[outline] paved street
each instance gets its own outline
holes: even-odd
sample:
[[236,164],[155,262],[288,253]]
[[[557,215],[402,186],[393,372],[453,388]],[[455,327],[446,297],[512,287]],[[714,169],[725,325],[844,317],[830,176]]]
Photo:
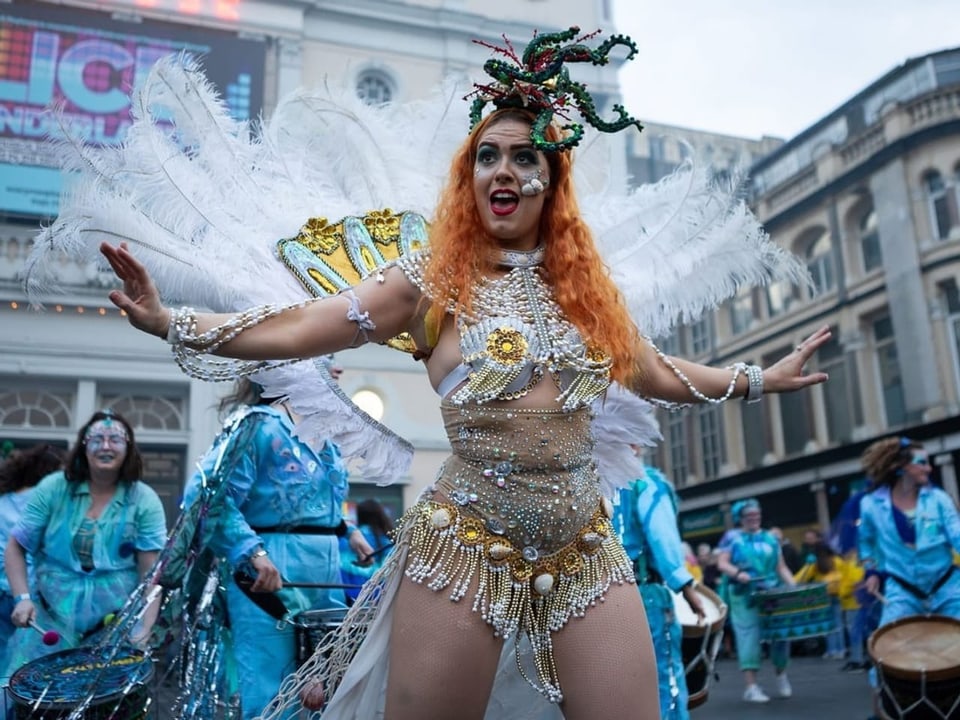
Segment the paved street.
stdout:
[[866,673],[840,673],[842,662],[808,657],[793,657],[788,672],[793,689],[793,697],[785,700],[774,697],[774,673],[769,661],[765,661],[759,677],[759,683],[772,698],[768,704],[748,704],[742,700],[743,682],[735,660],[717,660],[718,679],[711,685],[708,701],[691,712],[692,720],[736,720],[768,717],[772,720],[864,720],[871,714],[870,693]]

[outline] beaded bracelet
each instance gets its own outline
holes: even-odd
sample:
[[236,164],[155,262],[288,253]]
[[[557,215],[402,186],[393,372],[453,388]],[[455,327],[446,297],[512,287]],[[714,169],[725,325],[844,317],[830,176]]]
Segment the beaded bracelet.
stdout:
[[758,402],[762,399],[764,387],[764,380],[762,368],[756,365],[746,365],[746,374],[748,381],[747,391],[744,399],[748,403],[754,403]]
[[687,388],[691,395],[700,402],[714,404],[720,404],[730,399],[735,391],[736,383],[740,376],[748,373],[748,366],[744,363],[736,363],[726,368],[732,371],[732,375],[725,393],[716,399],[707,396],[697,389],[685,373],[658,347],[648,338],[645,338],[650,344],[659,358]]
[[303,360],[299,358],[279,361],[246,361],[205,357],[236,337],[243,331],[287,310],[298,309],[315,302],[318,298],[310,298],[287,306],[269,305],[257,306],[235,315],[226,322],[203,333],[197,333],[197,313],[191,306],[172,310],[166,338],[171,345],[176,362],[187,375],[195,378],[214,382],[231,380],[267,369],[285,366]]

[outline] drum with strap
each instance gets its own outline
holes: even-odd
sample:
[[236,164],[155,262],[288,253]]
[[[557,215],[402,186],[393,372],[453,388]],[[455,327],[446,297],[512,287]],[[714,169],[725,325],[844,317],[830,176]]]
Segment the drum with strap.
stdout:
[[915,615],[897,620],[876,630],[868,639],[868,651],[875,664],[880,693],[880,715],[887,720],[946,720],[960,717],[960,620],[941,615]]
[[700,621],[681,593],[672,593],[675,613],[682,627],[682,653],[685,677],[689,694],[687,707],[691,709],[703,704],[708,698],[709,686],[714,673],[714,665],[722,639],[724,626],[727,614],[727,606],[715,592],[701,584],[696,587],[705,613],[705,619]]
[[302,666],[313,654],[316,649],[325,641],[328,636],[339,628],[343,621],[348,608],[329,608],[303,611],[295,616],[292,621],[295,629],[296,657],[297,667]]
[[59,720],[67,718],[79,708],[84,707],[81,717],[85,720],[145,720],[151,707],[150,682],[153,676],[153,666],[151,660],[138,650],[108,648],[104,650],[82,647],[53,653],[28,662],[11,675],[7,692],[14,706],[12,720]]
[[751,597],[759,613],[761,639],[765,641],[786,641],[827,635],[835,629],[834,614],[826,583],[809,583],[791,587],[785,586],[755,591]]

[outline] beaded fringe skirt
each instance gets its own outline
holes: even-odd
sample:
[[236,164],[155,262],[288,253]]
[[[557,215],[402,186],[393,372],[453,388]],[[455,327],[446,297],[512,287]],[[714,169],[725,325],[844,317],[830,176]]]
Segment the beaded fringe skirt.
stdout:
[[[400,574],[433,590],[448,593],[452,602],[469,598],[470,607],[501,638],[516,637],[518,672],[552,703],[562,701],[551,636],[602,598],[612,583],[634,582],[632,565],[612,527],[610,502],[601,497],[591,454],[588,410],[571,413],[443,404],[442,411],[454,454],[446,461],[433,488],[403,515],[396,532],[397,550],[364,589],[340,628],[280,690],[284,707],[318,681],[328,693],[339,686],[371,626],[377,624],[397,586]],[[285,717],[267,710],[263,718]]]

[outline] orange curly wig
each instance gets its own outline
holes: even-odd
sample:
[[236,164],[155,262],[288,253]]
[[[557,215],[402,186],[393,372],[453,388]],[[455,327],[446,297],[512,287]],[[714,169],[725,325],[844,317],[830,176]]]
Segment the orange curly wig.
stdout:
[[[550,190],[546,196],[540,221],[539,235],[546,248],[543,268],[556,300],[568,320],[574,324],[589,345],[599,347],[613,359],[611,378],[626,385],[639,378],[639,354],[641,350],[638,332],[626,309],[622,296],[610,278],[588,228],[580,216],[573,185],[571,152],[546,152],[550,172]],[[434,290],[437,301],[430,310],[433,321],[439,323],[446,304],[440,298],[456,299],[456,313],[472,310],[474,287],[483,273],[494,269],[488,257],[498,246],[496,240],[484,231],[473,194],[473,179],[478,141],[486,129],[503,119],[514,118],[532,125],[534,114],[516,108],[494,111],[476,125],[453,159],[447,184],[441,195],[430,229],[431,259],[425,273],[425,282]],[[554,142],[560,138],[560,130],[551,124],[545,136]]]

